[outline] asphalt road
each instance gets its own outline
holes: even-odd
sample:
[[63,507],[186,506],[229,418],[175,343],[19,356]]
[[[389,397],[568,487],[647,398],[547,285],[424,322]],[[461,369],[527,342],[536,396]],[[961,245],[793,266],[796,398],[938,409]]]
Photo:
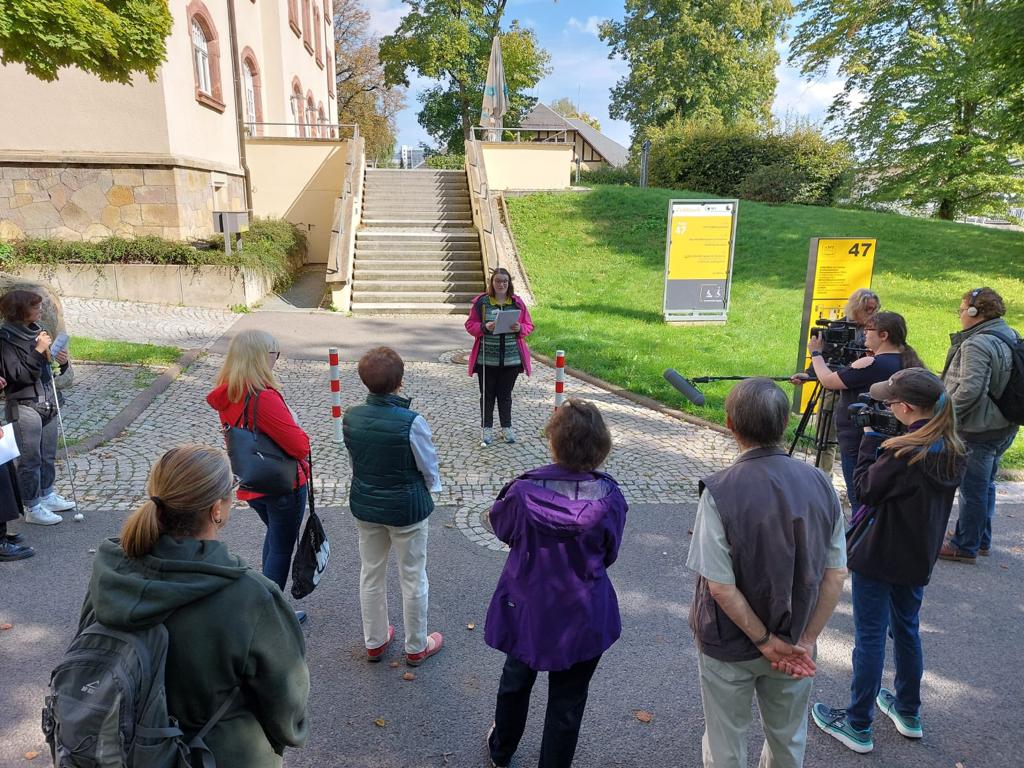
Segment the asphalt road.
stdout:
[[[356,768],[415,768],[486,765],[482,736],[490,722],[502,656],[483,644],[483,616],[505,556],[473,544],[450,525],[453,509],[438,508],[431,519],[428,569],[431,581],[431,628],[445,632],[446,648],[415,671],[415,681],[402,681],[406,666],[370,665],[363,660],[357,590],[358,555],[348,510],[325,510],[323,516],[332,541],[332,562],[324,583],[302,605],[311,615],[306,630],[313,685],[310,705],[311,737],[305,749],[287,751],[284,765]],[[976,566],[939,563],[921,615],[926,657],[923,717],[926,738],[917,743],[901,738],[884,716],[875,721],[875,753],[866,757],[853,754],[811,726],[806,764],[809,768],[858,766],[1000,768],[1024,765],[1024,739],[1019,724],[1024,675],[1020,646],[1024,617],[1024,506],[1001,506],[995,553]],[[621,640],[605,655],[595,677],[575,763],[582,768],[654,768],[699,765],[703,724],[693,642],[686,621],[694,581],[684,564],[694,506],[645,504],[632,507],[619,560],[610,571],[620,597],[624,628]],[[0,621],[15,625],[0,635],[0,767],[49,764],[38,725],[48,674],[74,630],[90,567],[90,546],[119,529],[119,517],[91,510],[86,521],[42,529],[23,525],[40,554],[28,561],[0,564]],[[814,699],[844,706],[849,684],[852,618],[848,591],[821,642]],[[230,547],[256,564],[263,528],[254,515],[238,509],[223,534]],[[546,686],[539,678],[530,723],[513,766],[536,766]],[[400,593],[392,572],[391,608],[401,638]],[[750,766],[756,765],[761,739],[751,733]],[[646,710],[655,716],[648,725],[637,721],[633,710]],[[31,750],[42,753],[30,764],[23,755]],[[387,661],[400,659],[399,641]]]

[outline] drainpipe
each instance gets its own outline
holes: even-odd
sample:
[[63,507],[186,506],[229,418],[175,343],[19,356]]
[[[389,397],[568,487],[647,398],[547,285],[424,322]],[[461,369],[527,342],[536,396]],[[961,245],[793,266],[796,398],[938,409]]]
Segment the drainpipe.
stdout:
[[236,128],[238,147],[239,163],[243,171],[245,199],[245,209],[252,216],[252,197],[251,178],[246,156],[241,78],[234,0],[227,0],[232,69],[235,104]]

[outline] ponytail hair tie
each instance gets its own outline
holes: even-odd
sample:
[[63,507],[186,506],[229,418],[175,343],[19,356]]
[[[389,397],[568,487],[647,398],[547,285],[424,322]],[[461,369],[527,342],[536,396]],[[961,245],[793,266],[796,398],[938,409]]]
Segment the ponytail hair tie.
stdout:
[[149,496],[150,499],[159,510],[165,507],[165,503],[161,498],[157,496]]
[[933,415],[938,415],[944,408],[946,404],[947,400],[947,395],[944,390],[940,395],[934,406],[933,411]]

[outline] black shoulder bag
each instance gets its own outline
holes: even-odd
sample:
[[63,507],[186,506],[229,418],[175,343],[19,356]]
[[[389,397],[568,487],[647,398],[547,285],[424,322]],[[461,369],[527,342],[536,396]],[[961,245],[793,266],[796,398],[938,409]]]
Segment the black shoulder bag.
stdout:
[[298,543],[292,562],[292,582],[291,593],[295,599],[301,599],[315,590],[328,564],[330,553],[329,542],[320,519],[315,511],[311,452],[309,458],[310,471],[307,483],[309,514],[305,528]]
[[[234,425],[223,423],[223,430],[232,470],[240,480],[240,488],[247,491],[273,496],[291,493],[294,489],[298,474],[298,462],[283,451],[271,437],[258,431],[256,418],[259,396],[259,392],[255,397],[247,394],[241,415]],[[245,426],[245,416],[252,401],[252,413],[249,427]]]

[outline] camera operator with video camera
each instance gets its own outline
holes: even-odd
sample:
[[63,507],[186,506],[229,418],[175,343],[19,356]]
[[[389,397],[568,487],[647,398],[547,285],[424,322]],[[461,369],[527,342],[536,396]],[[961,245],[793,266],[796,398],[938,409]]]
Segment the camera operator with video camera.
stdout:
[[[864,406],[854,419],[865,425],[855,476],[858,497],[863,503],[847,533],[848,568],[851,572],[855,641],[850,704],[842,711],[817,703],[810,709],[817,726],[857,753],[873,750],[871,724],[876,706],[893,721],[898,731],[907,738],[922,738],[920,714],[923,659],[919,626],[920,605],[943,541],[955,493],[965,471],[965,449],[956,434],[952,399],[937,376],[922,368],[912,366],[870,387],[870,398],[885,405],[888,410]],[[895,691],[880,688],[885,658],[886,636],[890,630],[894,641]]]
[[870,353],[834,371],[822,353],[824,341],[821,336],[811,338],[808,343],[814,374],[824,389],[839,392],[835,413],[836,431],[843,473],[852,512],[856,512],[860,504],[855,488],[854,475],[861,439],[861,430],[851,420],[849,408],[874,383],[887,380],[892,374],[904,368],[924,366],[914,349],[907,345],[907,327],[903,316],[892,312],[879,312],[871,317],[863,326],[864,348]]

